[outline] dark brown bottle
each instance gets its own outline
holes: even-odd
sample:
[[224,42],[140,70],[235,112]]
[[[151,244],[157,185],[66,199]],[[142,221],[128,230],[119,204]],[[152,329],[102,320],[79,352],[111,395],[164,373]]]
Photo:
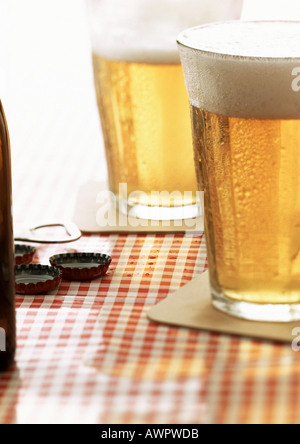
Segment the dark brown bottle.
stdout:
[[10,367],[14,360],[16,344],[15,296],[14,269],[14,250],[13,237],[12,214],[11,166],[10,159],[10,144],[8,131],[4,111],[0,100],[0,371],[4,371]]

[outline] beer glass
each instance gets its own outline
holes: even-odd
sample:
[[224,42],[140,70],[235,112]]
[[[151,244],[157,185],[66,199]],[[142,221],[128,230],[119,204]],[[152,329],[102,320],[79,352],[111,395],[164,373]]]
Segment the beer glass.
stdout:
[[205,192],[205,226],[208,251],[212,298],[215,307],[229,314],[250,320],[287,322],[300,319],[300,47],[300,22],[227,22],[198,27],[181,33],[178,40],[191,106],[196,167],[200,190]]
[[122,212],[141,218],[170,220],[197,216],[199,211],[196,199],[196,179],[193,158],[192,140],[190,128],[189,105],[176,42],[178,33],[188,27],[211,21],[239,18],[242,4],[240,0],[140,0],[88,0],[88,6],[92,32],[93,60],[96,92],[105,143],[110,189],[116,196]]

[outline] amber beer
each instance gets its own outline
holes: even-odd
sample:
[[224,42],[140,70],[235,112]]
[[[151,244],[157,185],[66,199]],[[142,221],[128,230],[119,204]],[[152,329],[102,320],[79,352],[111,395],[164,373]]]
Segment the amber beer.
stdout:
[[[175,0],[88,0],[92,33],[93,59],[95,82],[107,157],[110,188],[117,197],[122,211],[141,218],[156,219],[179,219],[198,216],[200,209],[196,201],[197,185],[194,164],[188,95],[184,83],[184,78],[175,39],[179,31],[187,27],[218,20],[239,18],[243,0],[187,0],[183,2]],[[124,196],[119,189],[119,184],[126,184],[127,192]]]
[[13,245],[12,210],[11,205],[11,178],[10,155],[9,137],[4,112],[0,101],[0,371],[6,370],[13,362],[15,353],[16,343],[15,312],[14,254]]
[[[168,64],[138,63],[109,60],[94,54],[93,58],[96,90],[105,141],[111,191],[118,195],[120,182],[128,185],[128,195],[135,193],[131,205],[167,206],[178,207],[185,205],[191,206],[196,204],[196,180],[193,157],[192,138],[190,126],[189,104],[181,65],[172,63]],[[164,195],[155,197],[151,193],[157,190],[172,192],[177,190],[183,193],[175,201],[163,200]],[[185,190],[194,193],[184,195]]]
[[[199,180],[203,189],[208,190],[206,204],[207,223],[210,228],[207,239],[214,264],[213,275],[214,288],[218,293],[225,292],[227,296],[233,299],[256,303],[294,303],[300,301],[299,277],[300,273],[300,214],[299,210],[300,196],[300,163],[294,161],[300,144],[300,120],[264,120],[231,118],[207,112],[193,106],[193,117],[195,124],[195,147],[198,157]],[[207,142],[204,150],[199,138],[199,133],[206,134]],[[285,152],[283,141],[289,144],[289,152]]]
[[292,88],[292,67],[299,66],[300,52],[296,42],[300,40],[300,24],[283,22],[237,23],[231,22],[188,30],[178,38],[192,107],[193,134],[196,164],[199,186],[205,193],[205,219],[212,294],[215,307],[230,314],[248,319],[272,321],[300,320],[300,97]]

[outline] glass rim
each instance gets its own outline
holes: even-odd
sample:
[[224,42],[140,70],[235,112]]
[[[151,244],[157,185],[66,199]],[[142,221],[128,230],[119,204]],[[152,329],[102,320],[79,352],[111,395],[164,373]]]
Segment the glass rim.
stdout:
[[[177,36],[177,43],[180,47],[188,49],[193,50],[203,55],[206,55],[212,57],[226,57],[226,60],[244,60],[249,62],[266,61],[280,62],[281,61],[292,62],[300,60],[300,50],[299,52],[299,56],[291,57],[286,57],[258,56],[260,55],[254,56],[233,54],[229,54],[225,52],[217,52],[198,48],[191,44],[184,43],[182,40],[183,36],[188,32],[195,31],[195,30],[209,28],[221,25],[237,23],[251,24],[282,23],[300,24],[300,21],[296,20],[290,21],[292,20],[230,20],[228,21],[222,21],[214,22],[185,29]],[[185,41],[187,38],[185,36]]]

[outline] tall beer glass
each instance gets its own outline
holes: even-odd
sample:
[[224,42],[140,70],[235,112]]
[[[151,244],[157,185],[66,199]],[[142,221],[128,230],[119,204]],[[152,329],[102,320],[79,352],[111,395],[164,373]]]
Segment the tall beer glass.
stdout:
[[227,313],[250,320],[287,322],[300,319],[300,45],[300,22],[227,22],[190,29],[180,34],[179,44],[191,106],[196,166],[200,189],[205,191],[205,220],[213,306]]
[[[178,219],[197,216],[199,208],[196,202],[196,181],[193,158],[192,140],[190,128],[189,106],[176,41],[177,34],[187,27],[221,19],[240,18],[242,0],[139,0],[88,0],[91,21],[95,83],[105,143],[108,167],[110,188],[117,197],[122,211],[141,218],[158,219]],[[125,195],[120,192],[120,184],[126,184]]]

